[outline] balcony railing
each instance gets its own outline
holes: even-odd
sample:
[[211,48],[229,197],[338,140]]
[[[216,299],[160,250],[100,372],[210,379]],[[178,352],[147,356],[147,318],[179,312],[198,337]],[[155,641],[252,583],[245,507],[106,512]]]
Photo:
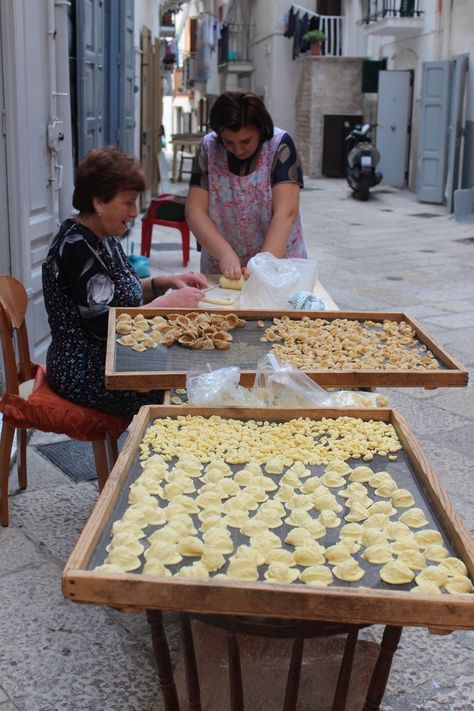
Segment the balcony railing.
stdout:
[[221,65],[235,63],[250,63],[250,30],[251,26],[248,24],[224,24],[221,31],[221,38],[218,44],[218,63]]
[[367,14],[362,18],[362,22],[367,24],[381,19],[392,18],[419,18],[423,13],[422,4],[422,0],[367,0],[366,6],[367,10]]
[[322,54],[328,56],[342,56],[343,16],[333,16],[319,15],[319,29],[323,31],[325,35],[325,40],[321,43],[322,47]]

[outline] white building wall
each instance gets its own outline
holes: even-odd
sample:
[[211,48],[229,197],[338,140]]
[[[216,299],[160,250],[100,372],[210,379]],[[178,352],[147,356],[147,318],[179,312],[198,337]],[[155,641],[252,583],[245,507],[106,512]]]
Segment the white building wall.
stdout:
[[[292,5],[286,0],[255,0],[252,17],[253,28],[251,44],[251,51],[254,70],[252,81],[252,90],[264,89],[264,101],[276,125],[294,135],[296,128],[297,117],[295,110],[296,91],[299,84],[302,68],[302,57],[292,60],[293,39],[284,37],[284,15]],[[315,6],[314,0],[303,0],[297,4],[313,13]]]
[[[157,37],[159,34],[160,12],[160,3],[155,0],[135,0],[134,7],[134,50],[135,56],[134,85],[140,88],[142,55],[141,46],[141,38],[144,25],[152,31],[152,37]],[[141,94],[138,90],[134,95],[135,126],[134,135],[134,154],[140,157],[141,149]]]

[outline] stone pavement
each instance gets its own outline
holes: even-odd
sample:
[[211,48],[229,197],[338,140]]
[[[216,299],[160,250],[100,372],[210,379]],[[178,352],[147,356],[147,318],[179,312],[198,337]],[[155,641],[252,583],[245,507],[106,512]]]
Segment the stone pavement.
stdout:
[[[0,711],[158,711],[162,709],[153,662],[148,627],[143,615],[124,614],[100,607],[78,605],[63,599],[60,586],[61,572],[98,496],[95,483],[74,483],[30,446],[28,454],[28,490],[16,492],[16,476],[11,476],[11,526],[0,531]],[[458,359],[472,372],[474,368],[474,225],[456,223],[441,207],[418,203],[412,193],[379,186],[369,203],[353,201],[343,180],[307,180],[301,199],[303,225],[311,256],[318,260],[320,280],[341,309],[399,310],[415,317]],[[433,636],[421,629],[405,629],[394,662],[382,709],[386,711],[474,711],[474,632],[458,632],[445,636]],[[385,391],[392,405],[400,408],[470,530],[474,534],[474,489],[472,485],[472,438],[474,423],[473,383],[468,388],[439,390],[403,389]],[[155,228],[154,243],[160,243],[164,251],[152,250],[152,270],[181,271],[179,232]],[[167,616],[174,657],[179,642],[175,618]],[[54,436],[34,432],[31,444],[59,440]],[[198,255],[193,248],[190,269],[198,270]],[[365,636],[378,638],[381,629],[370,627]],[[139,252],[139,224],[133,234]]]

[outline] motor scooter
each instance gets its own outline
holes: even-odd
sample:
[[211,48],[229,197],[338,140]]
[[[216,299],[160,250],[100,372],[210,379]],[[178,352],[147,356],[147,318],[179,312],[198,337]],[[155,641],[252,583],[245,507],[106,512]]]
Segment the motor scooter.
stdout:
[[347,158],[346,175],[347,181],[353,192],[355,197],[363,201],[369,200],[370,189],[380,183],[383,177],[382,173],[376,170],[376,166],[380,159],[380,155],[377,149],[373,143],[369,131],[378,124],[371,125],[369,123],[356,125],[346,137],[349,147],[349,152]]

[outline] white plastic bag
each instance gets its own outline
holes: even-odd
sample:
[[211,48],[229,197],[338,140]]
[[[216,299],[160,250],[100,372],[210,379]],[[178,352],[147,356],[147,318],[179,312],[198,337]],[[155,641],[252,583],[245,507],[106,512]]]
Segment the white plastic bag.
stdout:
[[186,386],[188,402],[193,406],[214,407],[241,407],[256,406],[260,404],[256,400],[253,392],[240,385],[240,368],[236,366],[227,367],[214,370],[208,365],[209,370],[205,372],[199,371],[189,371],[186,377]]
[[242,290],[240,297],[240,309],[250,308],[288,309],[290,296],[296,291],[299,280],[299,272],[296,266],[289,260],[276,258],[270,252],[263,252],[257,254],[249,260],[247,267],[251,273]]
[[290,365],[280,362],[273,353],[269,353],[258,362],[255,381],[253,388],[256,398],[261,401],[262,406],[294,408],[302,407],[309,408],[321,407],[330,408],[352,407],[361,408],[387,406],[387,398],[377,393],[337,390],[333,392],[329,392],[320,386],[303,372]]
[[387,405],[387,398],[379,394],[357,391],[339,391],[329,392],[322,388],[303,372],[291,366],[281,362],[271,352],[258,362],[254,384],[251,390],[240,385],[240,369],[237,365],[213,370],[208,366],[208,371],[189,371],[186,378],[187,397],[190,405],[206,407],[272,407],[295,408],[378,407]]

